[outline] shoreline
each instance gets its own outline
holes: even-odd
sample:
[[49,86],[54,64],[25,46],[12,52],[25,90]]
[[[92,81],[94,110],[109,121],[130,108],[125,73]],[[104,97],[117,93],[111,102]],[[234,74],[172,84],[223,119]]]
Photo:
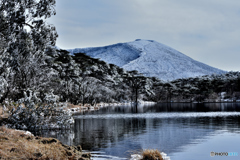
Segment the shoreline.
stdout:
[[[91,106],[90,104],[85,104],[84,106],[80,105],[75,105],[69,104],[73,106],[72,108],[68,108],[68,111],[72,113],[70,114],[73,114],[73,117],[75,114],[84,113],[82,112],[96,111],[102,108],[104,108],[114,106],[128,106],[135,105],[134,103],[130,102],[120,103],[121,102],[117,103],[99,103],[95,105]],[[194,102],[187,102],[189,101],[183,102],[161,102],[143,101],[138,104],[141,105],[149,105],[166,104],[178,104],[176,103],[182,104],[186,103],[187,104],[199,104],[216,103],[240,103],[240,100],[236,100],[238,101],[212,101]]]
[[[67,108],[70,113],[71,111],[71,114],[76,115],[74,114],[82,113],[88,111],[95,111],[100,109],[103,108],[114,106],[126,106],[135,105],[135,103],[131,102],[126,102],[120,103],[122,102],[116,103],[102,103],[104,102],[100,103],[93,105],[93,106],[89,104],[85,104],[84,106],[80,105],[67,104],[70,105]],[[139,101],[138,105],[152,105],[157,104],[157,102],[149,101]]]

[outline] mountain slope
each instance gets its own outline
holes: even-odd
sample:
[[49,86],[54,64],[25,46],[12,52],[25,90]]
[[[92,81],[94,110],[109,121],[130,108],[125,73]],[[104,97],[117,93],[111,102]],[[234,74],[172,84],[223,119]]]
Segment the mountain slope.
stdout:
[[172,80],[182,78],[193,77],[205,75],[216,74],[221,74],[225,72],[202,63],[194,60],[178,51],[155,41],[149,40],[144,40],[138,39],[134,41],[126,43],[121,43],[103,47],[84,48],[80,49],[74,49],[68,50],[71,54],[78,53],[85,53],[89,56],[94,58],[98,58],[108,63],[114,64],[127,70],[136,70],[142,73],[146,76],[153,77],[157,77],[162,80]]

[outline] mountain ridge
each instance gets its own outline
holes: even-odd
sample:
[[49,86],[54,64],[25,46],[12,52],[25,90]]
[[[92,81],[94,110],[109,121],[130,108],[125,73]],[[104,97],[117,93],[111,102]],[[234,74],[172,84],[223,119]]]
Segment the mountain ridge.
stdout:
[[166,45],[157,42],[153,40],[148,40],[136,39],[135,41],[123,43],[119,43],[107,46],[99,47],[81,48],[71,49],[67,50],[72,54],[79,53],[84,53],[89,56],[93,58],[98,58],[108,63],[111,63],[130,71],[132,70],[136,70],[148,77],[156,77],[160,79],[165,81],[169,81],[182,78],[194,77],[213,74],[220,74],[225,73],[225,71],[212,67],[201,62],[197,61],[186,55]]

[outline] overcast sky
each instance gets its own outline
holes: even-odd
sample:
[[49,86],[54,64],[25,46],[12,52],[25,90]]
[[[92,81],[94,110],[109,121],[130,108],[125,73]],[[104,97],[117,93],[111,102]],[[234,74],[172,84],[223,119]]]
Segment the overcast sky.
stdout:
[[56,10],[58,14],[50,19],[50,22],[56,26],[59,36],[57,42],[57,46],[64,49],[103,46],[117,43],[134,41],[136,39],[144,39],[155,40],[171,47],[189,56],[194,59],[220,69],[231,71],[240,71],[240,0],[57,0]]

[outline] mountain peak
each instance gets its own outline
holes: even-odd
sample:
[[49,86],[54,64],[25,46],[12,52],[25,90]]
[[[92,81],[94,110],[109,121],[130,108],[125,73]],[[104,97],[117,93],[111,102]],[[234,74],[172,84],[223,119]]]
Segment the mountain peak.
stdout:
[[124,43],[120,43],[112,45],[101,47],[84,48],[80,49],[75,49],[69,50],[72,54],[77,53],[84,53],[91,57],[95,58],[99,58],[105,62],[114,64],[127,70],[136,70],[142,73],[146,76],[153,77],[157,77],[162,80],[172,80],[182,78],[194,77],[199,76],[213,74],[221,74],[225,72],[216,68],[207,65],[197,61],[172,48],[153,40],[136,39],[135,41]]

